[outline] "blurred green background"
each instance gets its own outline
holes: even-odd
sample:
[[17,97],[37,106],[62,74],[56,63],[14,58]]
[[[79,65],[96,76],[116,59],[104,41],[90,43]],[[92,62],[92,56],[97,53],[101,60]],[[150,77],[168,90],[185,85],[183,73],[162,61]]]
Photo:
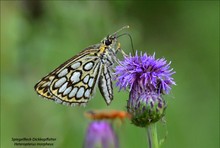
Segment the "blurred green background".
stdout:
[[[156,58],[165,57],[168,61],[172,61],[172,66],[176,72],[174,76],[177,86],[173,87],[171,95],[167,96],[168,106],[166,114],[166,126],[159,122],[159,137],[163,139],[167,129],[169,134],[162,148],[219,148],[219,1],[192,1],[167,2],[107,1],[34,1],[30,2],[26,1],[1,1],[1,143],[2,148],[14,147],[11,138],[22,137],[56,137],[55,147],[82,147],[87,125],[91,121],[83,116],[84,111],[95,109],[114,109],[125,110],[128,92],[118,92],[118,88],[114,88],[114,100],[111,105],[107,107],[98,90],[93,99],[85,107],[68,107],[43,99],[36,94],[33,87],[38,80],[89,45],[97,43],[108,34],[113,32],[125,25],[130,25],[130,29],[124,30],[132,35],[135,49],[152,54],[156,51]],[[132,125],[127,121],[117,128],[121,148],[147,147],[146,130]],[[129,38],[125,36],[119,39],[125,52],[132,52]]]

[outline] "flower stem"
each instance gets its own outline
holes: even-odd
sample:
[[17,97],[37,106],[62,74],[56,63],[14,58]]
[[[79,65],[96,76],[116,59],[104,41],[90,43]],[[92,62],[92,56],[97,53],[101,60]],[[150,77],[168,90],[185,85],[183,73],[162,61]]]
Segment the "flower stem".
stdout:
[[157,130],[155,122],[154,124],[151,124],[147,126],[147,134],[148,138],[149,148],[159,148],[159,146],[157,136]]

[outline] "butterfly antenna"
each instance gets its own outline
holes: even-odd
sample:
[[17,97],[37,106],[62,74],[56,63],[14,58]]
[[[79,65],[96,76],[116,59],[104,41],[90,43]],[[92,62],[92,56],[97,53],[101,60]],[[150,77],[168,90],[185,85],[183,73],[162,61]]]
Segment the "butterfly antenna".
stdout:
[[121,30],[129,28],[129,25],[125,26],[121,28],[112,34],[114,34],[114,35],[121,31]]

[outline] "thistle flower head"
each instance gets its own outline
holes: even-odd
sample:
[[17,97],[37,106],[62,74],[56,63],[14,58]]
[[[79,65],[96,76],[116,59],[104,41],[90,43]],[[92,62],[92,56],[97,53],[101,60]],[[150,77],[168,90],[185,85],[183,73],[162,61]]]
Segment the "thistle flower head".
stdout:
[[137,51],[135,56],[131,56],[125,57],[124,61],[121,61],[119,66],[116,67],[117,82],[116,85],[120,87],[120,89],[124,88],[125,90],[128,86],[131,90],[134,85],[137,85],[143,88],[139,88],[141,89],[145,89],[145,91],[153,91],[159,93],[166,93],[168,94],[171,89],[170,85],[175,85],[175,83],[172,77],[171,77],[175,72],[170,67],[171,62],[167,63],[167,62],[164,58],[158,59],[155,58],[155,54],[151,55],[153,56],[147,55],[145,52],[142,56],[142,52],[140,56],[139,57]]
[[99,147],[106,148],[117,148],[118,146],[118,140],[114,131],[111,125],[106,121],[94,121],[90,123],[88,127],[84,144],[84,148],[95,148]]
[[132,116],[131,120],[134,125],[141,127],[145,127],[150,124],[156,122],[160,119],[165,115],[166,103],[162,96],[163,94],[167,94],[171,91],[171,86],[175,84],[174,80],[171,76],[175,73],[170,67],[171,62],[167,63],[167,62],[164,58],[160,59],[156,59],[154,53],[152,56],[145,54],[141,54],[140,57],[136,51],[136,56],[131,56],[125,57],[124,61],[121,61],[119,66],[116,67],[116,81],[117,79],[116,85],[120,87],[120,89],[124,89],[129,88],[129,98],[127,106],[127,110]]

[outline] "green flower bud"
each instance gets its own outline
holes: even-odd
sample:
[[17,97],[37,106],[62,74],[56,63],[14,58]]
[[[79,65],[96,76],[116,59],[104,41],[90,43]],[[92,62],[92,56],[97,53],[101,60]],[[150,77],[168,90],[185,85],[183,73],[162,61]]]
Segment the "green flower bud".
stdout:
[[159,120],[165,115],[166,103],[165,101],[160,94],[153,93],[143,93],[140,95],[135,91],[131,91],[127,106],[128,110],[128,111],[132,116],[131,120],[134,125],[141,127],[145,127],[150,124],[153,123],[157,122]]

